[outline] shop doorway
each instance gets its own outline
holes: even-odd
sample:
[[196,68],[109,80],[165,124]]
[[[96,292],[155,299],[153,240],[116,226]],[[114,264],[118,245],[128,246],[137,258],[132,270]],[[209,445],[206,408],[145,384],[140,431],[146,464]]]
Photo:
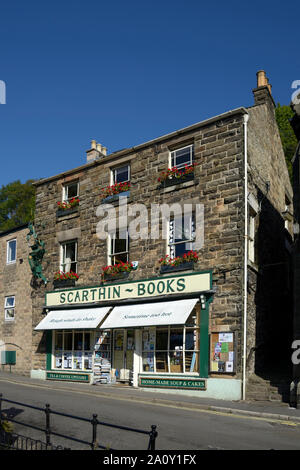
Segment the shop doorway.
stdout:
[[134,330],[128,329],[114,329],[113,354],[113,369],[115,370],[116,382],[131,382],[133,374],[133,364],[134,342]]

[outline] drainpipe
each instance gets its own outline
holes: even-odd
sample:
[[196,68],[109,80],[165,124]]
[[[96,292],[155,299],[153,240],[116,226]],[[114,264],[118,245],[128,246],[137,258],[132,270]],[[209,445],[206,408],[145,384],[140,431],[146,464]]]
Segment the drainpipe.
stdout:
[[247,149],[247,125],[249,117],[249,114],[244,114],[244,155],[244,199],[245,203],[244,224],[244,300],[243,337],[243,378],[242,399],[245,400],[246,396],[246,369],[247,347],[247,281],[248,277],[247,274],[248,252],[248,183],[247,170],[248,166]]

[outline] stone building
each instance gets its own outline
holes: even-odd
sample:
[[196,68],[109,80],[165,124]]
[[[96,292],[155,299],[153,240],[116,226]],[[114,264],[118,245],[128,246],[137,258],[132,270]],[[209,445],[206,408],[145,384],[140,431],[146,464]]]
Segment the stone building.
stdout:
[[23,225],[13,229],[0,233],[0,303],[2,307],[1,311],[0,332],[0,340],[1,366],[2,370],[8,370],[24,375],[29,375],[32,368],[32,356],[34,353],[32,350],[32,313],[31,290],[30,282],[31,280],[31,272],[28,261],[29,249],[26,239],[28,232],[27,225]]
[[[33,296],[33,351],[32,376],[47,379],[128,383],[151,390],[233,399],[247,398],[246,391],[251,397],[251,382],[257,391],[258,381],[272,380],[267,371],[287,367],[286,345],[291,338],[292,322],[290,309],[289,254],[292,227],[285,217],[286,208],[292,201],[292,191],[275,117],[274,104],[266,74],[261,71],[254,91],[254,106],[238,108],[136,146],[107,155],[107,149],[93,141],[85,164],[61,174],[37,181],[35,228],[39,238],[45,242],[44,274],[49,282],[34,288]],[[185,211],[183,216],[172,212],[166,223],[157,210],[175,205]],[[129,272],[109,276],[111,269],[103,267],[130,262]],[[56,271],[77,273],[78,279],[53,281]],[[119,222],[118,229],[114,232],[114,218],[105,212],[105,208],[115,211]],[[102,222],[106,216],[108,237],[102,240]],[[175,267],[162,260],[166,255],[177,259]],[[168,176],[161,174],[174,167],[183,174],[169,172]],[[140,236],[135,236],[131,228],[140,225]],[[114,195],[107,198],[108,186],[114,186]]]

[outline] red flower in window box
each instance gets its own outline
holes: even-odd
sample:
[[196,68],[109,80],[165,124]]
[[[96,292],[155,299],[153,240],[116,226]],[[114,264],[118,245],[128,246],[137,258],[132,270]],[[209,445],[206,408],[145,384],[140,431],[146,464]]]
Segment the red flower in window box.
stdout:
[[167,180],[172,179],[180,179],[184,180],[185,177],[193,173],[196,165],[198,164],[196,163],[191,164],[193,165],[188,165],[186,164],[184,168],[180,169],[176,168],[178,167],[169,168],[165,171],[161,172],[158,179],[158,182],[162,183]]
[[105,267],[102,268],[102,274],[116,275],[121,272],[131,272],[134,268],[134,267],[133,263],[127,262],[125,263],[121,261],[121,262],[114,265],[109,265]]
[[58,208],[62,210],[67,210],[72,208],[78,206],[80,201],[79,198],[73,198],[66,202],[57,202]]
[[54,274],[54,280],[57,281],[61,280],[62,281],[70,279],[73,279],[78,280],[79,276],[78,274],[71,271],[69,272],[68,272],[59,271]]
[[186,252],[183,256],[172,258],[170,258],[169,255],[166,255],[159,260],[159,264],[162,266],[169,266],[174,267],[184,263],[193,262],[197,262],[199,257],[198,256],[197,252],[191,250],[187,254]]
[[126,182],[122,183],[117,183],[113,185],[109,186],[105,187],[107,188],[102,189],[102,194],[103,198],[107,198],[106,197],[115,195],[120,193],[125,192],[130,190],[130,182]]

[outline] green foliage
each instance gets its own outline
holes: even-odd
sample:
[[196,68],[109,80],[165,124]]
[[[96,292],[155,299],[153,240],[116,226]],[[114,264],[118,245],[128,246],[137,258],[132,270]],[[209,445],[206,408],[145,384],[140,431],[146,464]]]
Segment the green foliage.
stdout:
[[23,184],[18,180],[1,187],[0,192],[0,232],[8,230],[33,220],[35,203],[35,188],[32,184],[34,180],[29,180]]
[[296,148],[297,144],[297,140],[289,121],[293,116],[293,112],[289,106],[284,105],[282,106],[278,102],[275,112],[276,119],[280,134],[282,144],[290,177],[292,181],[292,159],[295,153]]

